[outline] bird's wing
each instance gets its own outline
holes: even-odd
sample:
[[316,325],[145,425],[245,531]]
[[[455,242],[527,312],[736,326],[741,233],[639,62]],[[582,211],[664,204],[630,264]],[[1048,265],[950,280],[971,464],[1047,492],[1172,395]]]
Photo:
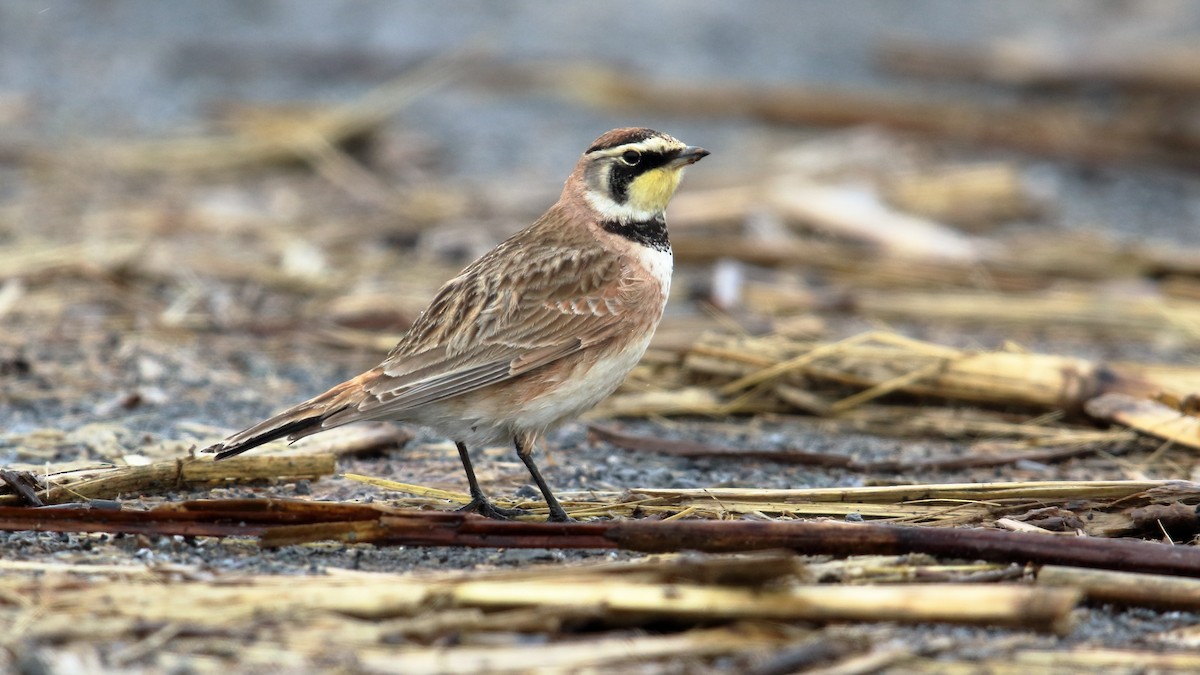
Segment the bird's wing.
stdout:
[[628,259],[599,247],[525,245],[519,254],[506,254],[504,246],[481,259],[443,287],[406,336],[382,364],[359,379],[362,397],[325,421],[326,427],[366,418],[382,418],[401,411],[450,398],[520,376],[637,328],[647,307],[661,302],[661,290],[630,275]]

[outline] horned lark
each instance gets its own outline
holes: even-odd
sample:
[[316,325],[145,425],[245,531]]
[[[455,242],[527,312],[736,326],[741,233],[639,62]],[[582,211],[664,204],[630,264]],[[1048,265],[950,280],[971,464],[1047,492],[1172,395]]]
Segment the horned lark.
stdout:
[[496,519],[516,515],[519,511],[498,508],[485,497],[476,478],[467,447],[511,442],[547,501],[552,522],[570,520],[532,460],[535,440],[546,430],[591,408],[615,390],[643,355],[662,316],[671,282],[672,254],[663,213],[686,167],[710,153],[646,128],[622,128],[603,134],[587,149],[568,178],[559,200],[531,226],[509,238],[446,283],[381,365],[206,449],[222,460],[278,438],[296,439],[359,420],[394,420],[424,426],[455,441],[466,475],[472,500],[465,508]]

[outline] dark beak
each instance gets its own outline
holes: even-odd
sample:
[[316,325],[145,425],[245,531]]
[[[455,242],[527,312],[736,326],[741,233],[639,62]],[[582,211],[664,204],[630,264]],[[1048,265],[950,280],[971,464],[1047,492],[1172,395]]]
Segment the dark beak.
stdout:
[[670,161],[672,166],[684,166],[692,164],[698,161],[711,153],[705,149],[694,146],[687,146],[674,158]]

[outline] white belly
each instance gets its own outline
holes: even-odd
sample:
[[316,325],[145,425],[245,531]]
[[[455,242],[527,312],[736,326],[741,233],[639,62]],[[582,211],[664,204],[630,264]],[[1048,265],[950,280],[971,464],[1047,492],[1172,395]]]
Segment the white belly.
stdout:
[[664,251],[646,247],[639,247],[637,255],[640,263],[657,281],[663,291],[663,301],[664,307],[670,290],[673,267],[673,253],[669,250]]
[[574,373],[549,392],[528,402],[512,421],[513,430],[542,431],[568,419],[575,417],[590,409],[617,389],[645,353],[651,338],[649,334],[619,352],[607,356],[596,362],[588,371]]

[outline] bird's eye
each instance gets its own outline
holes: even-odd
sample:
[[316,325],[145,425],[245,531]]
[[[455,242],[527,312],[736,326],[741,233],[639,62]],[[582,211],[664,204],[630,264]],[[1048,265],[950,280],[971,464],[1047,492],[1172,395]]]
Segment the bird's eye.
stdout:
[[626,165],[635,166],[641,161],[641,154],[634,150],[628,150],[622,154],[621,159]]

